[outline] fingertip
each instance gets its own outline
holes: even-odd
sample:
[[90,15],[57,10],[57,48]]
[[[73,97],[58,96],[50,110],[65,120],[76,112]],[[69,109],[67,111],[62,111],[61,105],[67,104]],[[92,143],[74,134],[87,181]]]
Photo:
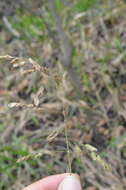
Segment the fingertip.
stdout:
[[[21,190],[36,190],[34,189],[39,190],[64,190],[64,189],[61,189],[64,182],[65,180],[65,188],[66,188],[68,187],[69,190],[70,190],[69,188],[68,186],[70,185],[71,187],[72,188],[74,188],[74,189],[72,189],[73,190],[81,190],[79,185],[80,183],[80,179],[78,174],[68,173],[62,173],[64,174],[59,174],[46,177],[28,186]],[[77,185],[77,189],[75,189],[76,185]],[[66,187],[66,183],[67,181],[67,185]],[[71,186],[71,183],[73,185]]]
[[46,177],[28,186],[21,190],[36,190],[34,189],[41,190],[56,190],[58,186],[67,175],[70,175],[67,173],[62,173],[64,174],[59,174]]
[[62,181],[58,187],[58,190],[82,190],[79,176],[77,175],[79,174],[69,174],[71,175],[67,175]]

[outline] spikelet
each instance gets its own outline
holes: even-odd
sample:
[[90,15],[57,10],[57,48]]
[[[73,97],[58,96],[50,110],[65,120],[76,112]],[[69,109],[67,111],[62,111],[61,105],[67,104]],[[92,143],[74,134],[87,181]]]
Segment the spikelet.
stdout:
[[111,171],[111,167],[108,165],[106,161],[101,158],[101,156],[96,152],[98,151],[97,148],[96,148],[93,146],[89,144],[85,144],[84,146],[89,152],[90,150],[90,155],[92,159],[92,160],[96,161],[106,170],[107,170]]
[[50,151],[48,150],[44,150],[41,152],[36,152],[38,153],[34,152],[36,153],[31,153],[18,159],[16,162],[17,163],[24,162],[22,161],[27,161],[32,159],[33,160],[37,159],[43,156],[43,154],[46,154],[51,156],[55,155]]
[[93,146],[89,144],[86,144],[84,145],[87,150],[91,152],[95,151],[96,152],[97,152],[97,148],[96,148]]
[[95,161],[99,162],[100,166],[101,164],[102,166],[105,170],[109,170],[110,172],[111,168],[107,163],[106,161],[102,159],[100,155],[99,155],[95,152],[91,152],[91,158]]

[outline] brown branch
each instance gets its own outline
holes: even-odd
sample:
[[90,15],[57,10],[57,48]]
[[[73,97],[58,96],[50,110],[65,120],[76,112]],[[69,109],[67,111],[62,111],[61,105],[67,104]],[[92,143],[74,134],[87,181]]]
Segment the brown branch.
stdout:
[[73,69],[72,60],[72,55],[73,47],[72,43],[65,32],[62,26],[62,20],[56,8],[56,4],[55,0],[49,0],[50,9],[53,17],[54,17],[56,23],[56,27],[57,33],[60,39],[61,43],[61,49],[60,60],[62,64],[67,71],[69,75],[71,82],[77,93],[77,96],[80,98],[84,97],[83,96],[83,89],[82,91],[83,86],[81,84],[78,74],[74,68]]
[[65,33],[62,26],[62,22],[61,18],[56,9],[56,7],[55,0],[50,0],[50,9],[52,14],[54,18],[55,19],[57,32],[61,41],[62,45],[62,47],[61,45],[63,55],[61,56],[63,56],[64,66],[68,67],[71,63],[72,51],[72,44]]

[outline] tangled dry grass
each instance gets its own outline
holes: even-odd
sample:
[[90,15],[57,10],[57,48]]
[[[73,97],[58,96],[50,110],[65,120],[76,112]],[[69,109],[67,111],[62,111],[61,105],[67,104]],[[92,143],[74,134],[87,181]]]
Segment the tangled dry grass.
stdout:
[[[3,182],[0,184],[2,189],[21,189],[25,185],[46,175],[66,171],[68,166],[64,128],[67,128],[68,134],[72,172],[76,172],[80,174],[83,186],[87,190],[92,189],[107,190],[124,190],[126,187],[126,124],[126,66],[125,61],[126,55],[125,46],[126,36],[125,26],[126,14],[125,16],[126,6],[125,2],[116,0],[115,2],[101,7],[97,10],[90,11],[82,14],[70,15],[73,19],[66,28],[69,32],[69,36],[73,43],[76,52],[73,56],[73,61],[74,67],[77,71],[83,85],[83,99],[78,99],[69,77],[69,72],[66,71],[57,57],[58,51],[50,39],[40,46],[43,50],[40,56],[40,62],[25,57],[32,57],[32,53],[37,56],[40,50],[36,50],[37,44],[36,43],[28,45],[23,41],[15,39],[9,44],[4,44],[8,37],[8,32],[2,29],[1,34],[4,37],[3,44],[0,48],[2,54],[8,53],[13,56],[5,56],[1,55],[0,64],[0,128],[1,136],[0,141],[1,145],[0,152],[1,156],[0,163],[1,167],[0,172],[0,176]],[[91,144],[97,148],[101,157],[103,157],[111,167],[113,171],[106,171],[98,162],[92,161],[90,156],[81,146],[86,143]],[[26,160],[20,163],[16,163],[17,159],[31,155],[31,160]],[[15,47],[20,50],[15,51]],[[35,159],[32,158],[36,155]],[[8,108],[8,104],[11,109]]]

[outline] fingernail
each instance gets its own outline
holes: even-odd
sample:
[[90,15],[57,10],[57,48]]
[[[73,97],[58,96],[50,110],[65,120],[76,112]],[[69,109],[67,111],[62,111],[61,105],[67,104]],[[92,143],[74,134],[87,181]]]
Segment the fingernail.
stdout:
[[80,182],[78,175],[74,174],[72,174],[67,176],[66,176],[59,186],[58,189],[59,190],[82,190]]

